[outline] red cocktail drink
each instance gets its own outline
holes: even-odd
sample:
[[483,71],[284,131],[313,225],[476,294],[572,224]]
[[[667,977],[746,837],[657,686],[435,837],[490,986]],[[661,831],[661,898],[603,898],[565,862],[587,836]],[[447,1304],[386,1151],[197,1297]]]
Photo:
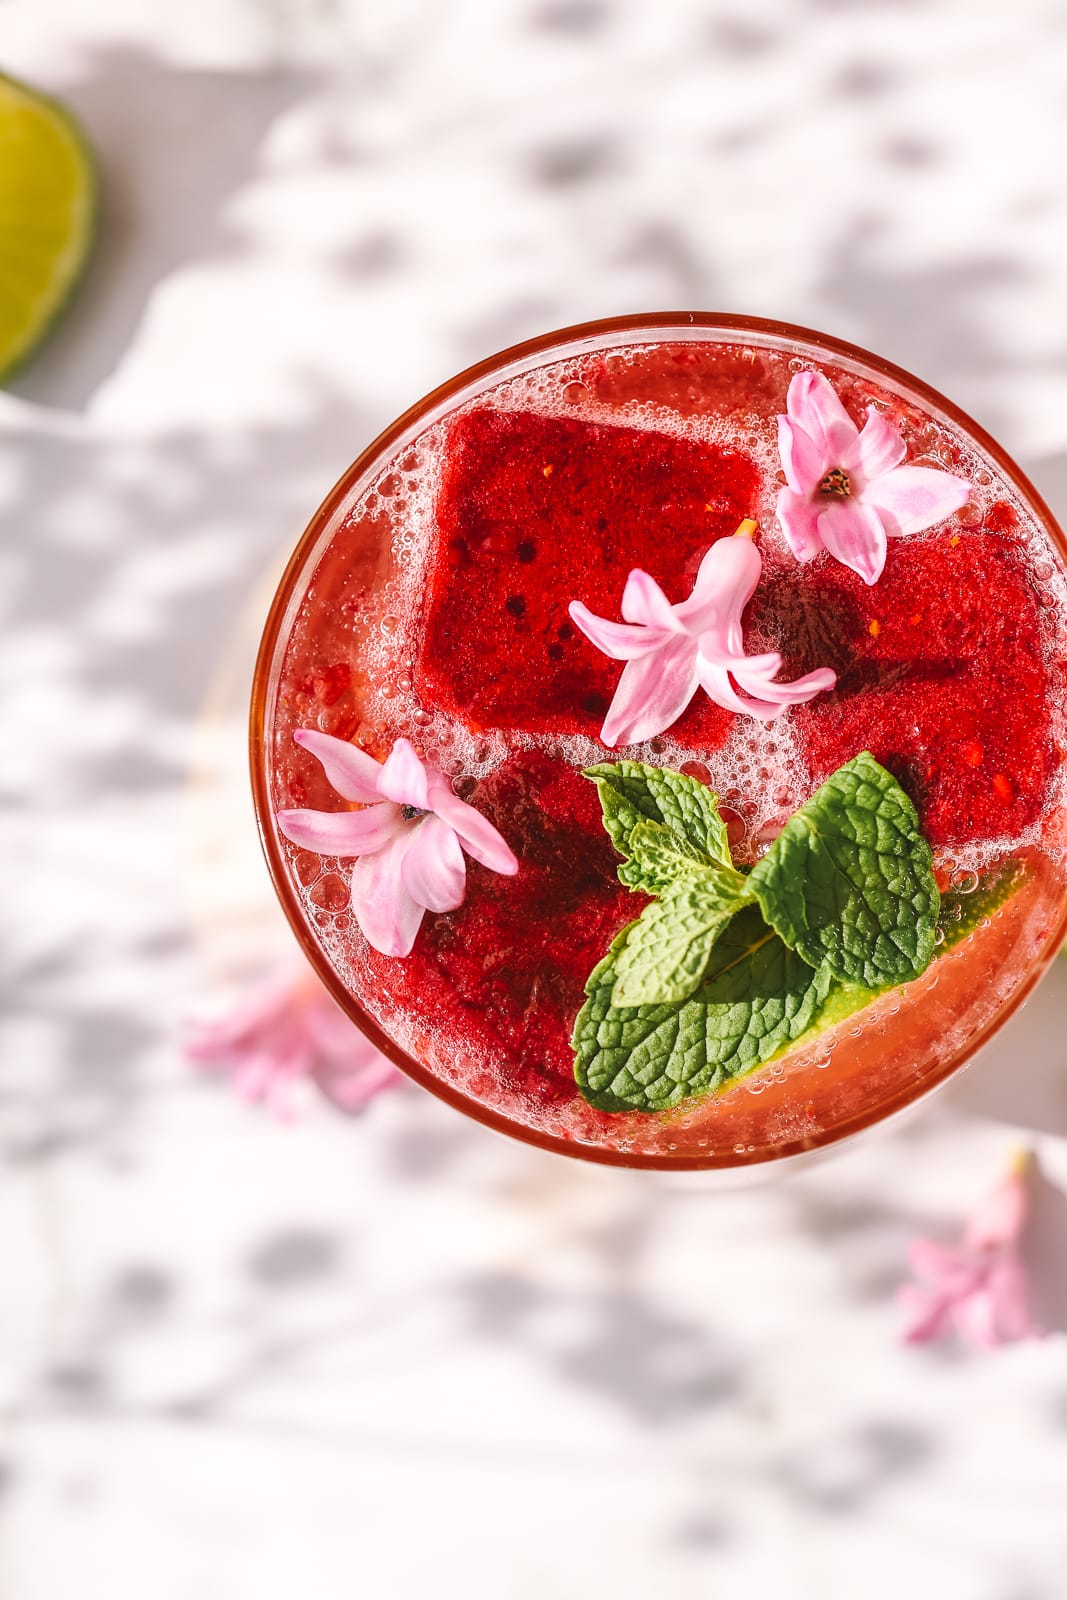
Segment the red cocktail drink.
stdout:
[[[253,776],[261,830],[281,901],[319,971],[348,1012],[416,1079],[487,1123],[549,1148],[617,1164],[688,1168],[747,1164],[829,1143],[900,1108],[948,1076],[985,1041],[1041,973],[1064,932],[1063,688],[1067,619],[1063,539],[1034,491],[991,440],[940,397],[876,359],[804,331],[728,317],[652,317],[571,330],[507,353],[456,379],[398,422],[355,463],[314,517],[291,562],[268,622],[257,671],[252,722]],[[620,858],[585,770],[622,759],[692,778],[717,792],[737,871],[744,880],[785,824],[831,774],[865,750],[900,784],[916,810],[941,891],[932,963],[905,984],[820,986],[755,1053],[745,1047],[743,1013],[714,1012],[740,1032],[731,1070],[652,1105],[589,1090],[571,1040],[591,973],[650,896],[619,881]],[[351,903],[352,860],[285,838],[276,814],[361,810],[368,796],[342,798],[316,755],[293,738],[308,731],[337,738],[382,764],[401,740],[495,829],[518,863],[511,874],[468,859],[462,904],[423,916],[408,954],[386,954],[366,938]],[[582,610],[613,619],[630,572],[647,573],[680,616],[710,549],[752,522],[763,570],[743,613],[743,651],[758,662],[781,656],[778,682],[831,682],[768,719],[737,709],[736,672],[722,697],[700,692],[656,736],[603,744],[622,668],[575,623]],[[797,373],[821,374],[857,426],[870,408],[883,454],[966,484],[964,504],[915,533],[883,516],[891,536],[875,580],[823,550],[798,557],[784,533],[779,420]],[[835,467],[812,490],[816,512],[863,488]],[[405,804],[404,825],[430,813]]]

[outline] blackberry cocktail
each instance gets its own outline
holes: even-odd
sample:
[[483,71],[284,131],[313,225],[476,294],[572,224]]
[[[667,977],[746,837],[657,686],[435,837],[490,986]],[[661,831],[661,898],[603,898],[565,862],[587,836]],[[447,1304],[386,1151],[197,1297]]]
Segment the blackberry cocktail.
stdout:
[[958,1067],[1016,1004],[1054,950],[1064,922],[1063,685],[1067,596],[1062,539],[1042,504],[997,447],[944,401],[891,367],[814,334],[740,319],[660,317],[604,324],[536,341],[469,372],[415,408],[359,459],[320,509],[290,564],[263,638],[253,709],[253,773],[261,829],[280,896],[307,950],[344,1007],[412,1076],[490,1124],[572,1154],[633,1165],[737,1165],[828,1143],[903,1106]]

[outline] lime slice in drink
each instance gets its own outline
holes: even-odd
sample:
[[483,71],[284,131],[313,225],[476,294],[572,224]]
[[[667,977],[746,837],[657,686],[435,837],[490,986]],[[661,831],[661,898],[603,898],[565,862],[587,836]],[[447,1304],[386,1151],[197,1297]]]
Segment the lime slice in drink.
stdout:
[[0,74],[0,382],[34,349],[64,306],[85,265],[93,234],[97,186],[93,160],[77,124],[59,105]]

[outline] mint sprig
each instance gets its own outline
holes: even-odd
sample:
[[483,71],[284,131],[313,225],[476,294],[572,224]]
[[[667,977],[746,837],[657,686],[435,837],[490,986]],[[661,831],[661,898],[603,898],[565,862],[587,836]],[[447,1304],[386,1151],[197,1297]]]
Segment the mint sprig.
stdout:
[[695,858],[732,868],[726,825],[719,814],[717,794],[697,779],[667,768],[654,768],[625,759],[615,763],[604,763],[585,769],[585,775],[597,784],[605,827],[621,856],[631,856],[631,837],[638,824],[649,821],[664,828]]
[[745,877],[735,869],[704,858],[697,847],[661,824],[642,820],[629,835],[630,858],[619,870],[619,876],[629,887],[659,895],[635,923],[617,964],[613,1003],[619,1007],[684,999],[697,987],[717,939],[729,921],[752,897]]
[[930,848],[921,832],[915,806],[895,778],[864,751],[836,771],[787,824],[747,879],[769,925],[814,968],[825,963],[838,980],[877,989],[899,985],[922,974],[931,961],[940,900]]
[[695,1094],[710,1092],[779,1055],[805,1035],[869,1003],[879,992],[920,975],[934,955],[939,899],[930,853],[911,800],[890,774],[865,751],[837,771],[790,821],[765,857],[747,875],[734,868],[716,794],[686,775],[627,761],[593,767],[586,774],[597,783],[606,828],[624,860],[618,871],[622,883],[656,897],[623,932],[590,976],[573,1035],[577,1081],[587,1099],[604,1110],[664,1111]]
[[620,960],[637,923],[623,931],[587,981],[587,999],[574,1026],[575,1078],[585,1098],[599,1110],[662,1112],[695,1095],[709,1093],[763,1064],[811,1026],[833,982],[827,970],[815,971],[789,948],[764,922],[757,906],[748,906],[733,919],[716,944],[698,989],[684,1001],[619,1008],[613,999]]
[[[1023,861],[1009,860],[989,868],[970,892],[954,889],[942,896],[937,935],[937,956],[958,946],[1000,909],[1026,881],[1029,870]],[[834,982],[828,994],[825,1004],[815,1017],[806,1034],[792,1041],[789,1048],[802,1049],[818,1034],[856,1014],[874,1002],[885,991]]]
[[[746,901],[743,876],[733,873],[741,887],[741,893],[729,889],[726,872],[720,868],[714,878],[709,872],[707,881],[687,876],[664,888],[661,897],[652,901],[628,930],[628,937],[616,960],[612,1004],[618,1007],[684,1000],[699,986],[716,941]],[[719,879],[728,885],[720,890]]]

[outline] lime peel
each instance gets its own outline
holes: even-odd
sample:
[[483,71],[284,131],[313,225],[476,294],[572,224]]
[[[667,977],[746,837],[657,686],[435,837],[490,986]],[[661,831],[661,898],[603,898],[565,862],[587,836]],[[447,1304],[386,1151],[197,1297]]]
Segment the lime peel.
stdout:
[[67,304],[84,271],[94,238],[98,197],[96,165],[80,125],[60,104],[0,73],[0,383],[9,378],[43,340]]

